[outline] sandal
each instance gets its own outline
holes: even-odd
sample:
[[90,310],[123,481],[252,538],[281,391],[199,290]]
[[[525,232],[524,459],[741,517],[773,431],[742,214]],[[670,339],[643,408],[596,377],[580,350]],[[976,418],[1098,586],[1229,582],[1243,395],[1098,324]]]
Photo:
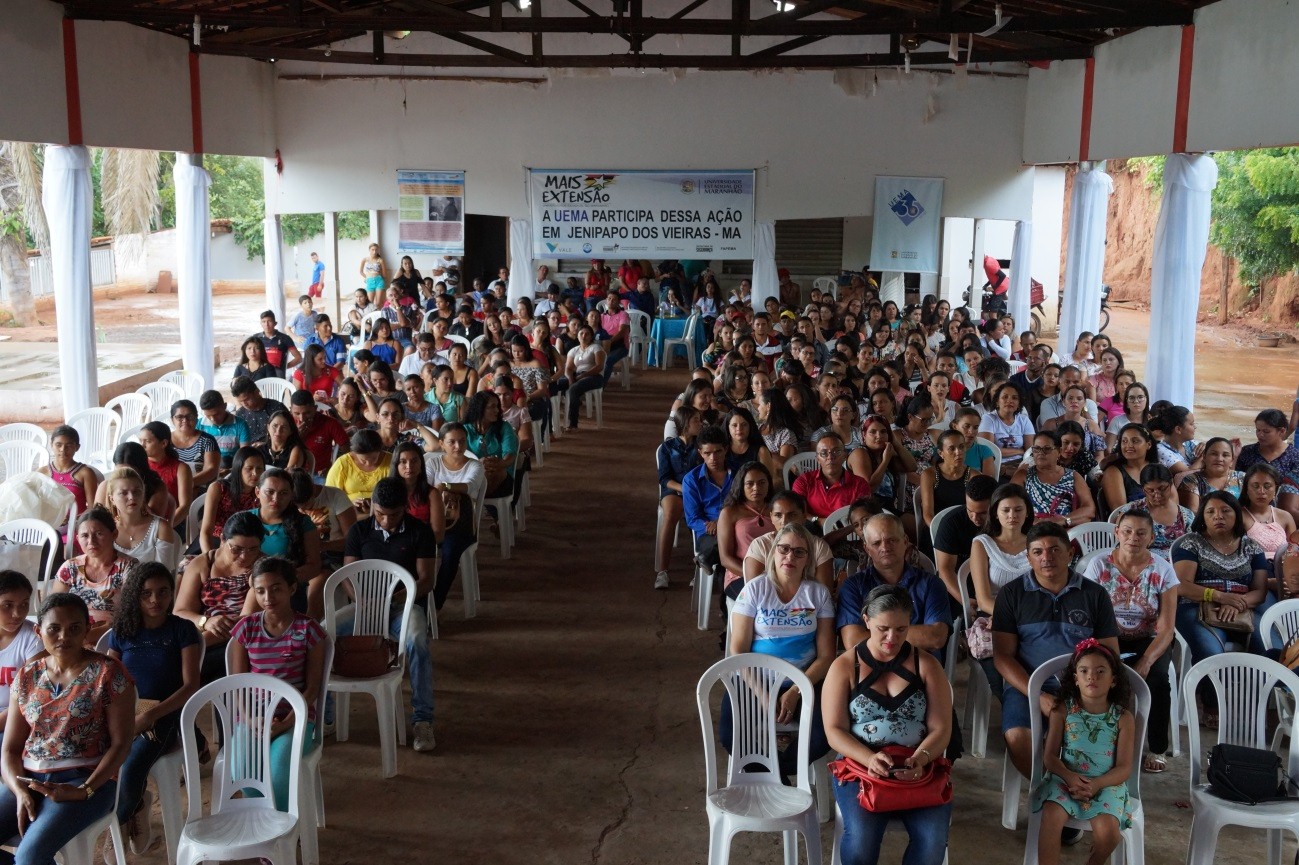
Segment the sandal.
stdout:
[[1147,754],[1143,760],[1142,767],[1143,772],[1151,774],[1156,774],[1165,772],[1167,768],[1167,764],[1165,760],[1162,756],[1151,754]]

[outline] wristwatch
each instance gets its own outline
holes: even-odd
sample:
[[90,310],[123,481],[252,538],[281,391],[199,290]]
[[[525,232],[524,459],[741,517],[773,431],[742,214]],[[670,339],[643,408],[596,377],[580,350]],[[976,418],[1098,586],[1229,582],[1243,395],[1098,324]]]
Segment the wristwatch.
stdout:
[[205,614],[201,616],[198,625],[200,631],[204,631],[209,620],[209,616]]
[[95,791],[87,782],[79,785],[79,788],[85,792],[87,801],[93,797]]
[[1072,520],[1071,516],[1065,516],[1065,524],[1067,528],[1072,526]]

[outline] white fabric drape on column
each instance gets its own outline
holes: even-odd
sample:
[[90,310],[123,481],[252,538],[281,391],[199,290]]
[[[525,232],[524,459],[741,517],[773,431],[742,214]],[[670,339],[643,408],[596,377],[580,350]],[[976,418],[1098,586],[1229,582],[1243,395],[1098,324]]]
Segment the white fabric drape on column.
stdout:
[[[265,287],[267,308],[275,313],[276,321],[283,325],[286,321],[284,286],[284,275],[282,259],[282,232],[278,216],[268,214],[264,220],[263,230],[264,240]],[[337,262],[330,262],[328,267],[336,267]]]
[[1098,168],[1078,172],[1075,177],[1069,216],[1069,226],[1066,244],[1066,267],[1057,354],[1066,358],[1072,351],[1079,334],[1085,331],[1095,332],[1098,326],[1104,259],[1108,198],[1114,187],[1109,175]]
[[532,240],[530,218],[509,218],[509,248],[510,274],[507,289],[507,299],[512,309],[522,297],[532,298],[535,275],[532,268]]
[[210,262],[209,174],[202,168],[191,163],[188,154],[178,154],[174,170],[176,197],[176,243],[181,352],[184,369],[203,378],[205,388],[213,388],[213,323]]
[[83,146],[51,146],[45,150],[43,173],[43,206],[48,216],[52,278],[54,291],[64,418],[84,409],[99,406],[96,348],[90,267],[90,244],[93,204],[89,150]]
[[898,272],[886,272],[881,273],[880,300],[881,304],[891,299],[897,306],[900,314],[905,307],[905,274]]
[[754,255],[752,271],[752,306],[755,311],[763,311],[766,298],[771,297],[779,300],[779,280],[775,255],[775,224],[771,221],[755,221],[754,226]]
[[1152,268],[1150,331],[1146,380],[1152,400],[1167,399],[1178,405],[1194,407],[1194,348],[1202,269],[1206,254],[1211,216],[1211,194],[1217,182],[1218,170],[1213,158],[1206,155],[1171,154],[1166,159],[1164,173],[1164,191],[1155,235]]
[[1016,224],[1012,252],[1008,301],[1008,312],[1014,319],[1017,333],[1007,334],[1018,351],[1018,334],[1030,328],[1031,299],[1032,223],[1020,220]]

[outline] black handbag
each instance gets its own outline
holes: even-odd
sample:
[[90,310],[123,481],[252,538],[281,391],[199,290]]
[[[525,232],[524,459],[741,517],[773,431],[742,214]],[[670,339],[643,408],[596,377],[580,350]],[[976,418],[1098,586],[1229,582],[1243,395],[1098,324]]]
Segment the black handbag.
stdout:
[[1287,798],[1288,779],[1284,771],[1281,756],[1270,750],[1220,743],[1213,746],[1209,751],[1207,773],[1210,792],[1221,798],[1251,805]]

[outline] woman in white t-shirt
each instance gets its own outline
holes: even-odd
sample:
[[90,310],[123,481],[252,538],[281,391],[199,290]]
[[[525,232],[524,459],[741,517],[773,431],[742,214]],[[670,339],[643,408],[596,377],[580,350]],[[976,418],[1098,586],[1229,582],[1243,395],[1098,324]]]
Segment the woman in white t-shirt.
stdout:
[[1002,453],[1002,475],[1006,476],[1013,473],[1018,466],[1031,440],[1034,430],[1026,414],[1021,412],[1022,398],[1018,388],[1007,381],[997,386],[993,402],[997,410],[986,415],[980,421],[979,432],[980,437],[998,444]]
[[29,612],[33,588],[26,576],[14,570],[0,570],[0,726],[6,720],[10,694],[10,684],[19,669],[44,648],[41,638],[26,618]]
[[475,507],[485,493],[487,481],[482,462],[469,457],[465,427],[459,423],[446,423],[440,430],[441,453],[429,453],[425,455],[426,476],[430,485],[441,493],[443,499],[445,530],[441,544],[434,594],[435,608],[441,609],[454,581],[461,556],[476,541]]
[[[798,717],[800,699],[814,699],[813,719],[808,742],[808,760],[815,761],[828,752],[819,703],[820,686],[835,655],[834,604],[828,589],[814,580],[813,538],[803,526],[790,523],[776,532],[764,575],[746,583],[731,611],[730,654],[753,652],[777,656],[803,670],[814,687],[814,695],[803,695],[789,682],[781,689],[776,710],[777,724],[794,723]],[[718,730],[723,746],[729,751],[731,744],[731,708],[728,700],[724,700]],[[780,771],[786,777],[797,773],[797,749],[792,742],[780,754]]]

